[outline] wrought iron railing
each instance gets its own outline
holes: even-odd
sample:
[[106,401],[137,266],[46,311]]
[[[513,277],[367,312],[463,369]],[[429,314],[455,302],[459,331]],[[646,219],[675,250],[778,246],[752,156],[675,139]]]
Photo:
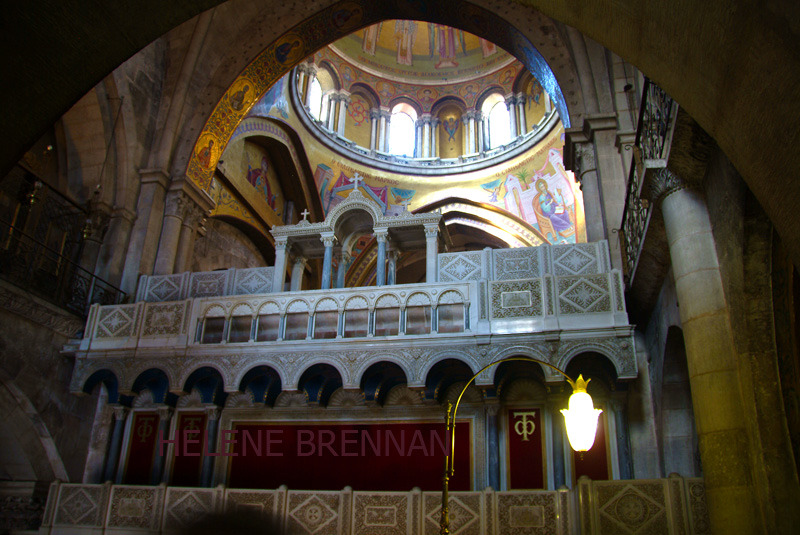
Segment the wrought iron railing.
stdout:
[[84,318],[87,317],[90,305],[97,303],[107,305],[120,303],[125,298],[125,293],[109,283],[92,274],[58,252],[4,221],[0,220],[0,277]]
[[646,170],[655,161],[659,161],[659,166],[663,166],[668,158],[677,105],[664,90],[645,78],[642,101],[640,107],[637,130],[634,145],[634,156],[630,170],[622,221],[622,246],[625,256],[625,277],[629,286],[633,282],[652,213],[652,204],[642,196]]

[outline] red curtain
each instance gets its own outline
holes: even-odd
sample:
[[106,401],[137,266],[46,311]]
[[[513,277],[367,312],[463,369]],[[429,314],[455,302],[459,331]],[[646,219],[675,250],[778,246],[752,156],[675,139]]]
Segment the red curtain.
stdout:
[[158,433],[159,417],[156,411],[136,411],[134,413],[129,435],[128,455],[124,473],[123,482],[127,484],[149,484]]
[[[228,430],[219,440],[234,441],[224,450],[231,454],[228,485],[234,488],[275,488],[285,484],[289,489],[336,490],[349,486],[356,490],[386,490],[407,491],[417,486],[424,490],[437,490],[441,488],[445,448],[448,443],[443,423],[321,424],[301,425],[240,422],[233,425],[234,435]],[[459,422],[457,426],[455,475],[450,484],[452,490],[470,490],[472,470],[471,426],[469,422]]]
[[[175,436],[169,437],[169,440],[178,440],[174,445],[171,484],[177,486],[199,486],[200,478],[202,464],[203,446],[202,442],[205,440],[206,416],[204,412],[186,412],[180,411],[178,415]],[[165,443],[164,448],[165,455],[167,447]]]
[[544,458],[544,439],[542,413],[539,408],[508,409],[507,417],[508,485],[510,489],[545,489]]

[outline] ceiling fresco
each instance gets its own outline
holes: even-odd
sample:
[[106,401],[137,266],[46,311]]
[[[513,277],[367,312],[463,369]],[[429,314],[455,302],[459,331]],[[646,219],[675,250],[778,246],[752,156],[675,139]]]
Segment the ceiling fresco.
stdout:
[[444,83],[455,83],[475,78],[477,73],[483,76],[494,72],[510,64],[515,59],[494,44],[464,31],[440,24],[409,20],[388,20],[355,32],[331,44],[329,48],[347,61],[374,75],[394,81],[401,81],[421,85],[436,85]]

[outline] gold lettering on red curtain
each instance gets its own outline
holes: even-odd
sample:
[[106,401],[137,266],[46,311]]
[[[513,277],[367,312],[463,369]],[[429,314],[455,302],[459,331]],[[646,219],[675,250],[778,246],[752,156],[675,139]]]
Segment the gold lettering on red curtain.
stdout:
[[135,411],[130,429],[127,460],[124,473],[123,482],[127,484],[149,484],[155,453],[159,423],[158,413],[154,411]]
[[520,408],[518,409],[509,409],[507,413],[507,433],[506,437],[507,451],[507,479],[509,489],[541,489],[545,487],[544,436],[544,429],[541,408]]
[[[205,438],[206,416],[205,412],[198,412],[180,411],[178,415],[177,425],[175,427],[175,435],[168,438],[175,441],[173,445],[173,457],[171,480],[171,484],[175,486],[198,486],[200,482],[202,463],[203,446],[202,442]],[[166,445],[163,449],[166,455]]]

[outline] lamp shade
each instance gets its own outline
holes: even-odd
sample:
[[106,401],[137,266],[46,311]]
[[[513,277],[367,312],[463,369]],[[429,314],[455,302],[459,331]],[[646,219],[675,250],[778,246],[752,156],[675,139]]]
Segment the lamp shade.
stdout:
[[566,430],[571,447],[576,451],[588,451],[594,443],[599,415],[603,410],[593,408],[593,400],[586,390],[587,381],[583,380],[581,375],[573,386],[573,394],[569,397],[568,409],[562,409],[561,411],[565,418]]

